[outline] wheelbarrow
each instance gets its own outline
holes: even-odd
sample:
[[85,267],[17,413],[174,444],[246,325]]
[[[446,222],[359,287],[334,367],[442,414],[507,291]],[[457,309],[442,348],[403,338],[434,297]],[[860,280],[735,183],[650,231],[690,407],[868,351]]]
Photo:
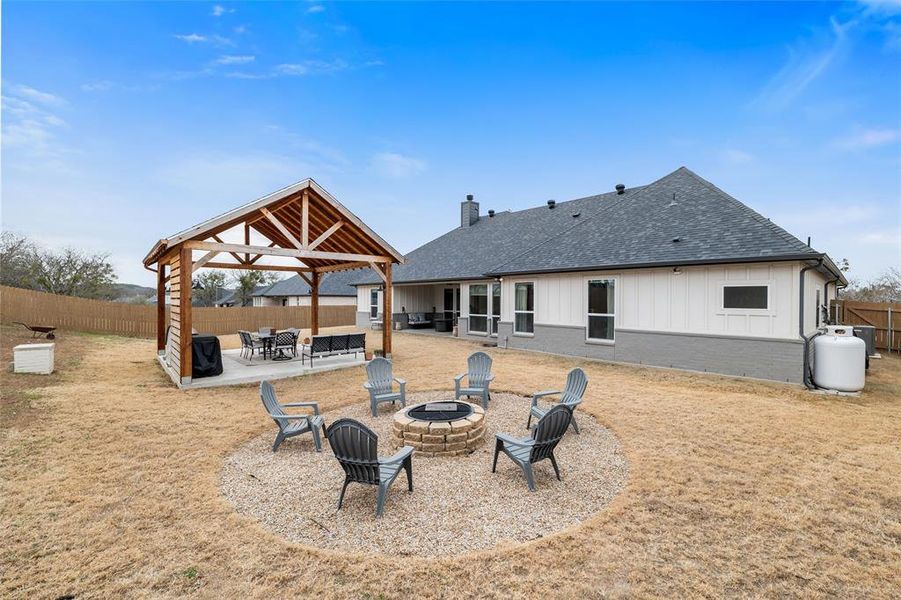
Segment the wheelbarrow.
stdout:
[[56,327],[40,326],[32,326],[25,323],[19,322],[15,322],[13,323],[21,325],[33,333],[33,338],[43,335],[49,340],[55,339],[55,334],[53,333]]

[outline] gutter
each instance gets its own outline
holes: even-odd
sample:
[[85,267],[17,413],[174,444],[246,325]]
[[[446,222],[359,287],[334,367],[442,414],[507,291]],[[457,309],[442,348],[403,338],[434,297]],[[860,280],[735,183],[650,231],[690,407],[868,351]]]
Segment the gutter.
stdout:
[[823,268],[823,256],[817,259],[817,264],[809,264],[800,270],[799,279],[800,284],[799,287],[800,292],[799,307],[799,334],[804,343],[803,367],[802,378],[804,384],[807,389],[818,389],[810,374],[809,353],[810,342],[816,335],[809,337],[805,335],[804,325],[805,283],[805,275],[808,270]]

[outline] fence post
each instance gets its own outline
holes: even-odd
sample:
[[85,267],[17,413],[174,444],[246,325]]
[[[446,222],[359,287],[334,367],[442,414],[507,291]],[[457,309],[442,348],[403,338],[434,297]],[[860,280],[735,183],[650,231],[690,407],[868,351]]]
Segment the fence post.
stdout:
[[894,338],[893,321],[893,311],[890,305],[887,309],[887,329],[888,327],[887,336],[887,349],[890,354],[893,349]]

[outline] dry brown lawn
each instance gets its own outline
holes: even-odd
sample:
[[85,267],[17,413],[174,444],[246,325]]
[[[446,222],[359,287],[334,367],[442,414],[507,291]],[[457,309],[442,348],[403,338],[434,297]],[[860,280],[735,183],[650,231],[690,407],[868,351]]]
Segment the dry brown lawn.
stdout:
[[[323,596],[361,598],[453,597],[776,596],[900,597],[901,588],[901,360],[893,357],[873,362],[866,391],[858,398],[818,396],[788,386],[599,363],[494,349],[497,388],[524,395],[561,384],[568,369],[580,364],[592,378],[584,407],[620,438],[629,466],[627,487],[604,509],[577,526],[534,542],[441,559],[379,557],[317,550],[289,543],[235,512],[218,490],[222,461],[239,446],[274,426],[263,414],[254,385],[180,392],[172,387],[155,363],[153,341],[63,334],[58,344],[60,374],[43,378],[0,374],[4,398],[0,462],[0,597],[172,597]],[[395,368],[415,391],[444,387],[476,345],[460,341],[399,334],[395,339]],[[279,382],[283,398],[318,400],[326,411],[364,401],[362,367]],[[20,334],[3,327],[3,361]]]

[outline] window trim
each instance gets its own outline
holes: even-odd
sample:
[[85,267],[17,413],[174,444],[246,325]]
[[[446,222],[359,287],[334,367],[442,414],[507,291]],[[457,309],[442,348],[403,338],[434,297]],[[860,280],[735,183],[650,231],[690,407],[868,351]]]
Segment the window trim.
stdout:
[[[489,337],[498,337],[498,329],[495,324],[500,322],[501,316],[503,285],[499,282],[496,281],[489,284]],[[494,295],[493,293],[496,286],[498,289],[497,306],[494,305]],[[497,314],[495,317],[494,309],[497,308]]]
[[[735,281],[721,282],[719,286],[718,303],[721,314],[732,315],[774,315],[773,302],[772,292],[774,285],[772,281],[765,281],[753,280],[751,281]],[[725,287],[767,287],[767,308],[729,308],[725,307]]]
[[[585,342],[592,344],[611,345],[615,343],[616,333],[616,312],[618,303],[616,296],[618,285],[617,277],[588,277],[585,281],[586,314],[585,331]],[[612,282],[614,287],[614,295],[613,299],[614,309],[613,313],[591,313],[589,304],[590,286],[591,282]],[[613,338],[594,338],[590,337],[590,317],[609,317],[613,318]]]
[[[484,314],[468,312],[467,314],[468,322],[468,333],[488,336],[490,327],[489,321],[490,315],[489,313]],[[482,286],[486,288],[485,294],[484,294],[486,301],[486,310],[490,312],[490,308],[489,304],[490,300],[489,289],[490,284],[481,283],[477,284],[470,284],[468,287],[468,304],[467,308],[471,307],[473,293],[472,291],[475,286]],[[485,317],[486,326],[485,330],[478,330],[472,329],[472,317]]]
[[[513,316],[513,334],[519,336],[534,336],[535,323],[536,285],[534,280],[529,281],[520,281],[514,282],[513,295],[513,307],[514,311]],[[516,299],[517,295],[516,291],[518,285],[531,285],[532,287],[533,306],[532,310],[520,310],[516,308]],[[532,331],[517,331],[517,321],[516,316],[519,314],[532,314]]]
[[[379,305],[379,288],[373,288],[370,290],[370,294],[369,315],[370,321],[378,321]],[[373,307],[375,310],[375,315],[373,315]],[[373,303],[373,299],[376,301]]]

